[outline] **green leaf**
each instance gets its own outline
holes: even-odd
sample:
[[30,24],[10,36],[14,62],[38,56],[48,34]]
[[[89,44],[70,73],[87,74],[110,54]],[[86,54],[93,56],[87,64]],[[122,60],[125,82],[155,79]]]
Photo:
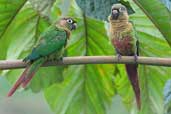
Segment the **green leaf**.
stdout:
[[113,113],[120,114],[129,114],[128,110],[126,110],[126,108],[124,106],[120,96],[119,95],[115,95],[117,96],[114,96],[112,100],[112,104],[109,109],[108,109],[106,114],[115,114]]
[[165,6],[158,0],[133,0],[144,12],[154,24],[162,34],[168,42],[170,46],[171,44],[171,37],[170,39],[171,33],[171,14]]
[[[8,27],[8,28],[1,38],[0,44],[1,58],[2,59],[13,59],[18,58],[20,57],[23,50],[24,48],[24,52],[28,51],[28,49],[32,46],[35,41],[34,39],[36,28],[35,29],[37,19],[38,19],[37,15],[31,8],[27,8],[20,11],[20,12]],[[22,30],[22,35],[21,33]]]
[[129,2],[128,1],[120,0],[119,2],[126,7],[129,15],[134,14],[132,13],[136,13],[135,12],[132,8]]
[[55,1],[56,0],[28,0],[31,4],[33,7],[37,12],[38,13],[42,16],[47,17],[45,18],[49,18],[51,10],[52,7]]
[[39,89],[46,88],[51,85],[55,83],[59,83],[63,81],[64,80],[63,77],[63,73],[64,67],[60,66],[62,67],[57,66],[59,67],[54,67],[40,68],[38,72],[36,74],[34,78],[33,78],[29,87],[31,88],[33,92],[38,92],[41,90]]
[[86,15],[97,19],[104,20],[108,20],[108,17],[111,10],[111,6],[115,3],[118,3],[119,0],[76,0],[76,1],[78,5]]
[[64,16],[68,16],[69,7],[71,3],[72,0],[56,0],[56,1],[53,5],[51,9],[51,13],[50,17],[53,22],[57,20],[55,19],[59,19],[62,15],[62,18]]
[[11,0],[13,1],[7,0],[0,0],[0,15],[1,13],[0,20],[0,40],[1,38],[5,33],[8,28],[8,27],[16,16],[20,10],[24,5],[27,0],[19,0],[21,1],[17,0]]
[[130,5],[128,1],[120,0],[95,0],[94,1],[90,0],[76,0],[76,1],[78,5],[86,15],[87,16],[101,20],[106,20],[107,22],[108,18],[109,14],[110,14],[112,5],[116,3],[120,3],[126,6],[127,9],[129,14],[131,14],[135,13],[135,12]]

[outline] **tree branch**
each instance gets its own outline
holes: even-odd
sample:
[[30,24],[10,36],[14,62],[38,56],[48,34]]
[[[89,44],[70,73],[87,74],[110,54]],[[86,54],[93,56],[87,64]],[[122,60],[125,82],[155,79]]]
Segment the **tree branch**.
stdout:
[[[131,64],[135,64],[134,57],[128,56],[122,56],[120,60],[118,62],[118,58],[115,56],[78,56],[76,57],[64,57],[63,60],[57,61],[49,61],[44,64],[43,63],[43,67],[51,66],[62,65],[71,65],[88,64],[123,64],[127,63]],[[171,66],[171,58],[166,58],[148,57],[138,57],[137,62],[139,64],[153,65],[158,66]],[[0,60],[0,70],[13,69],[23,68],[26,67],[27,64],[23,62],[21,61],[23,60]]]

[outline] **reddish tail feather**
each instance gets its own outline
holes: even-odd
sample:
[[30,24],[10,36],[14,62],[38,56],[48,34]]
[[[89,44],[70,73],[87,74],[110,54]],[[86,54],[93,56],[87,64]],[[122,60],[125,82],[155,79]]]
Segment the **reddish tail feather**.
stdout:
[[9,92],[8,95],[8,97],[12,96],[13,94],[20,85],[21,85],[25,88],[31,80],[33,77],[35,73],[44,62],[45,60],[46,59],[42,58],[38,60],[37,60],[33,63],[28,66],[27,66],[25,70],[15,84]]
[[17,89],[23,82],[25,78],[27,72],[29,68],[29,65],[24,71],[20,77],[16,82],[9,92],[7,96],[9,97],[13,95],[13,94]]
[[25,80],[24,81],[23,83],[22,81],[22,87],[25,88],[31,80],[33,77],[35,73],[36,72],[32,72],[29,77]]
[[126,67],[125,65],[127,73],[132,86],[135,94],[136,98],[137,105],[139,109],[141,108],[141,104],[140,91],[139,82],[138,78],[137,65],[133,64],[126,64]]

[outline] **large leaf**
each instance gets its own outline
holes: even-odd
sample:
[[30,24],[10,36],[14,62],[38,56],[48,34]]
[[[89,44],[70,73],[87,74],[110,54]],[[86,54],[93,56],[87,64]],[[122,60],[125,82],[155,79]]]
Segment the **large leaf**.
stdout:
[[72,0],[56,0],[56,1],[53,5],[51,9],[51,13],[50,18],[52,21],[56,21],[56,19],[60,18],[62,16],[68,16],[69,7]]
[[48,18],[49,18],[50,14],[51,8],[53,5],[55,1],[56,0],[28,0],[32,5],[35,10],[40,14],[42,14],[40,15]]
[[170,39],[171,33],[171,14],[165,6],[158,0],[133,0],[144,12],[155,25],[166,39],[171,46],[171,37]]
[[23,6],[27,0],[15,0],[9,1],[11,0],[0,0],[0,15],[1,13],[0,20],[0,40],[1,38],[8,28],[8,27],[16,16],[17,14]]
[[[6,32],[1,36],[0,43],[0,50],[1,52],[0,59],[14,59],[19,57],[22,51],[26,52],[35,41],[36,40],[32,40],[34,37],[35,33],[33,31],[37,30],[35,29],[36,23],[35,23],[38,18],[36,13],[30,8],[25,8],[27,9],[23,9],[21,13],[20,11],[20,15],[16,14],[18,15],[12,21],[6,30]],[[22,35],[21,32],[21,31],[23,31]]]
[[111,11],[111,6],[116,3],[120,3],[126,6],[129,14],[133,14],[134,12],[134,11],[131,7],[129,3],[129,2],[122,0],[106,0],[108,1],[104,0],[76,0],[76,1],[78,5],[86,15],[87,16],[101,20],[106,20],[107,22],[108,18],[108,17]]
[[104,0],[76,0],[76,1],[79,6],[83,11],[86,15],[97,19],[104,20],[108,20],[109,12],[110,14],[111,7],[114,3],[118,3],[119,0],[106,0],[108,1]]
[[50,11],[48,10],[50,10],[52,6],[55,1],[56,0],[42,0],[44,1],[40,0],[29,0],[30,2],[37,11],[44,13],[49,13]]
[[1,51],[0,59],[5,59],[7,47],[3,45],[4,43],[4,39],[3,37],[5,33],[9,33],[6,31],[8,30],[11,23],[12,23],[16,16],[19,12],[20,10],[24,5],[26,1],[27,0],[20,0],[22,1],[14,0],[11,2],[12,1],[2,0],[0,2],[0,15],[1,13],[0,20],[0,53]]

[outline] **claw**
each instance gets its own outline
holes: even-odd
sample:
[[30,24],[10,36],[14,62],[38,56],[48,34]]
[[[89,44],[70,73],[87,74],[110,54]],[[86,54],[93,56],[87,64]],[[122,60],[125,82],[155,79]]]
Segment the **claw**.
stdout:
[[117,54],[118,61],[120,61],[122,56],[120,55],[122,54]]
[[51,60],[55,62],[58,61],[63,61],[63,57],[58,57],[60,58],[54,58]]
[[136,64],[137,63],[138,57],[136,53],[134,56],[134,60]]

